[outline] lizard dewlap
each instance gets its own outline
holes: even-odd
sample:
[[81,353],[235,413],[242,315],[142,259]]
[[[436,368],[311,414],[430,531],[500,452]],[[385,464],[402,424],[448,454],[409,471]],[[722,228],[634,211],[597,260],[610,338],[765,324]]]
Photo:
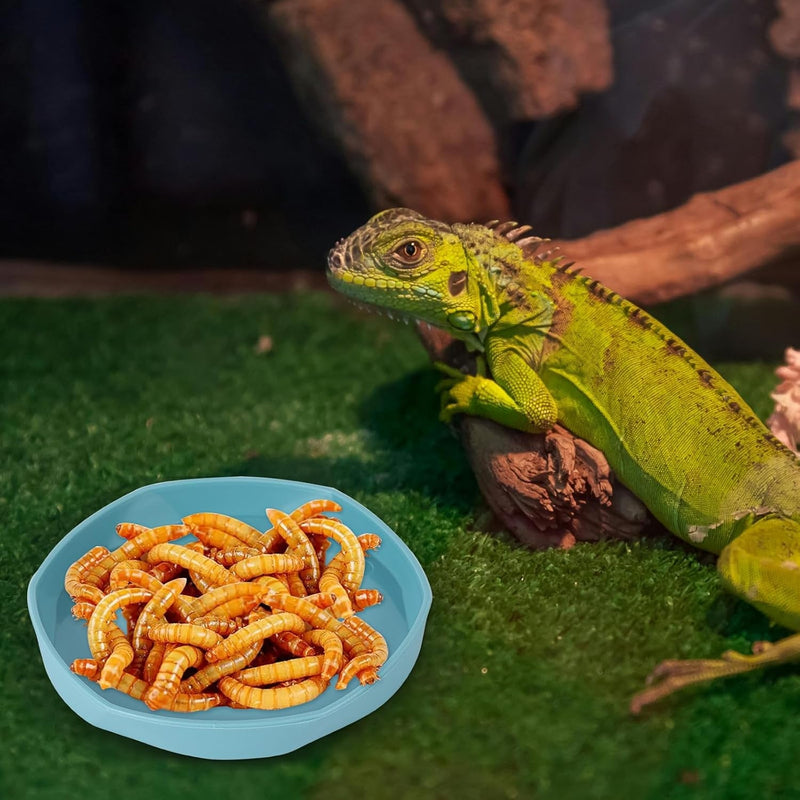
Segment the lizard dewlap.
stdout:
[[[331,250],[327,261],[330,285],[357,301],[397,316],[422,320],[443,329],[484,355],[479,361],[486,374],[469,375],[444,367],[442,418],[448,422],[456,412],[477,415],[523,431],[545,431],[557,421],[602,451],[621,482],[637,495],[668,530],[693,545],[720,555],[718,567],[726,587],[780,623],[800,631],[800,460],[768,431],[741,397],[706,362],[656,320],[603,285],[559,263],[542,250],[542,241],[517,223],[448,224],[428,219],[410,209],[394,209],[378,214]],[[654,673],[657,683],[633,699],[634,711],[684,685],[800,658],[800,638],[793,636],[756,655],[726,654],[720,659],[663,663]]]

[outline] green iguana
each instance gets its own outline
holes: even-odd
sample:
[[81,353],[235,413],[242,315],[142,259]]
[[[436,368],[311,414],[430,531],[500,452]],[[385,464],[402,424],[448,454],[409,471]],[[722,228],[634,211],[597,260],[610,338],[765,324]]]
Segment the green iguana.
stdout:
[[[542,432],[558,422],[602,451],[621,482],[637,495],[664,526],[685,541],[719,556],[717,564],[724,586],[780,624],[800,632],[800,460],[768,431],[738,394],[708,364],[648,314],[599,283],[537,252],[542,240],[528,235],[530,228],[510,223],[481,225],[443,224],[406,209],[393,209],[377,215],[333,248],[328,256],[328,277],[332,286],[357,301],[445,329],[483,355],[478,375],[467,375],[440,364],[448,376],[441,384],[443,421],[458,413],[478,415],[523,431]],[[662,662],[650,676],[651,685],[632,699],[633,712],[683,686],[800,658],[800,633],[774,643],[754,644],[752,656],[728,651],[721,658]]]

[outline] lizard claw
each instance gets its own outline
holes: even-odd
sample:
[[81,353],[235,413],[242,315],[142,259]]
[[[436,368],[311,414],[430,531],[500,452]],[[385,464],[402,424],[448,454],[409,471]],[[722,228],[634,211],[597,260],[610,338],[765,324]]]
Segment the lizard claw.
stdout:
[[435,391],[439,393],[441,402],[439,419],[446,423],[450,422],[456,413],[468,413],[470,409],[469,401],[475,391],[474,386],[477,377],[462,372],[441,362],[435,362],[436,368],[446,376],[436,384]]
[[475,376],[462,373],[456,371],[454,376],[440,381],[436,388],[440,393],[441,400],[440,419],[445,422],[450,422],[453,416],[458,413],[474,413],[473,402],[481,382],[486,380]]
[[440,421],[447,423],[451,422],[454,415],[458,413],[465,413],[468,409],[464,404],[455,399],[447,392],[441,393],[441,403],[439,417]]
[[666,660],[657,665],[646,679],[646,688],[631,699],[630,710],[633,715],[639,714],[643,707],[661,699],[684,687],[747,671],[755,667],[755,658],[733,651],[728,651],[719,659]]

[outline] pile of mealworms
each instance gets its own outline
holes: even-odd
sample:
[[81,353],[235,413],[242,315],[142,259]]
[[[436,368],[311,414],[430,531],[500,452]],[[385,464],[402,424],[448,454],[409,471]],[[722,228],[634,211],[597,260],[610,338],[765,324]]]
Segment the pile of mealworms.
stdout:
[[[343,689],[356,677],[362,685],[374,682],[389,653],[384,637],[356,613],[383,600],[377,589],[362,589],[366,552],[379,546],[380,538],[374,534],[358,535],[330,514],[342,509],[330,500],[311,500],[288,514],[276,509],[266,509],[271,527],[264,532],[232,517],[216,513],[197,513],[184,518],[183,523],[150,528],[126,521],[116,526],[117,534],[126,541],[114,551],[95,546],[69,567],[64,586],[74,602],[73,615],[88,622],[87,635],[91,658],[75,659],[71,671],[144,701],[149,708],[186,712],[199,711],[221,705],[272,710],[301,704],[319,696],[337,674],[336,689]],[[326,552],[334,540],[341,548],[326,565]]]

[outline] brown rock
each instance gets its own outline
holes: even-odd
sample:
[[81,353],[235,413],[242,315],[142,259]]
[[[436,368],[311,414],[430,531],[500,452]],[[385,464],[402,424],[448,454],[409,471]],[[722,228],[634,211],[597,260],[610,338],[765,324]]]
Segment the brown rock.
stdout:
[[494,118],[517,120],[541,118],[576,107],[580,92],[603,90],[611,84],[613,72],[607,9],[604,0],[442,0],[432,3],[422,0],[404,0],[414,10],[424,29],[449,52]]
[[800,64],[791,70],[789,74],[786,98],[789,109],[793,111],[800,111]]
[[508,201],[500,181],[500,170],[493,133],[479,105],[448,59],[422,36],[410,14],[398,0],[280,0],[265,5],[267,20],[295,86],[311,119],[336,140],[377,207],[404,205],[445,220],[482,219],[507,213]]
[[784,133],[781,140],[783,145],[791,154],[795,159],[800,159],[800,127],[796,127],[789,130]]
[[614,1],[612,7],[615,83],[603,94],[587,98],[571,117],[537,126],[525,144],[515,176],[515,217],[533,226],[539,235],[572,239],[637,218],[657,214],[681,204],[697,192],[714,190],[758,175],[787,159],[780,145],[781,128],[786,124],[786,82],[789,64],[772,51],[766,32],[775,15],[775,0],[752,0],[740,3],[664,2],[660,0]]
[[800,59],[800,4],[795,0],[777,0],[776,4],[780,15],[773,21],[768,30],[769,40],[777,53],[787,59]]
[[[787,105],[792,112],[800,111],[800,16],[800,4],[795,0],[777,0],[777,6],[780,13],[771,25],[768,32],[770,41],[776,53],[795,63],[789,74],[786,97]],[[782,144],[794,158],[800,158],[800,127],[795,119],[795,124],[787,129],[781,137]]]

